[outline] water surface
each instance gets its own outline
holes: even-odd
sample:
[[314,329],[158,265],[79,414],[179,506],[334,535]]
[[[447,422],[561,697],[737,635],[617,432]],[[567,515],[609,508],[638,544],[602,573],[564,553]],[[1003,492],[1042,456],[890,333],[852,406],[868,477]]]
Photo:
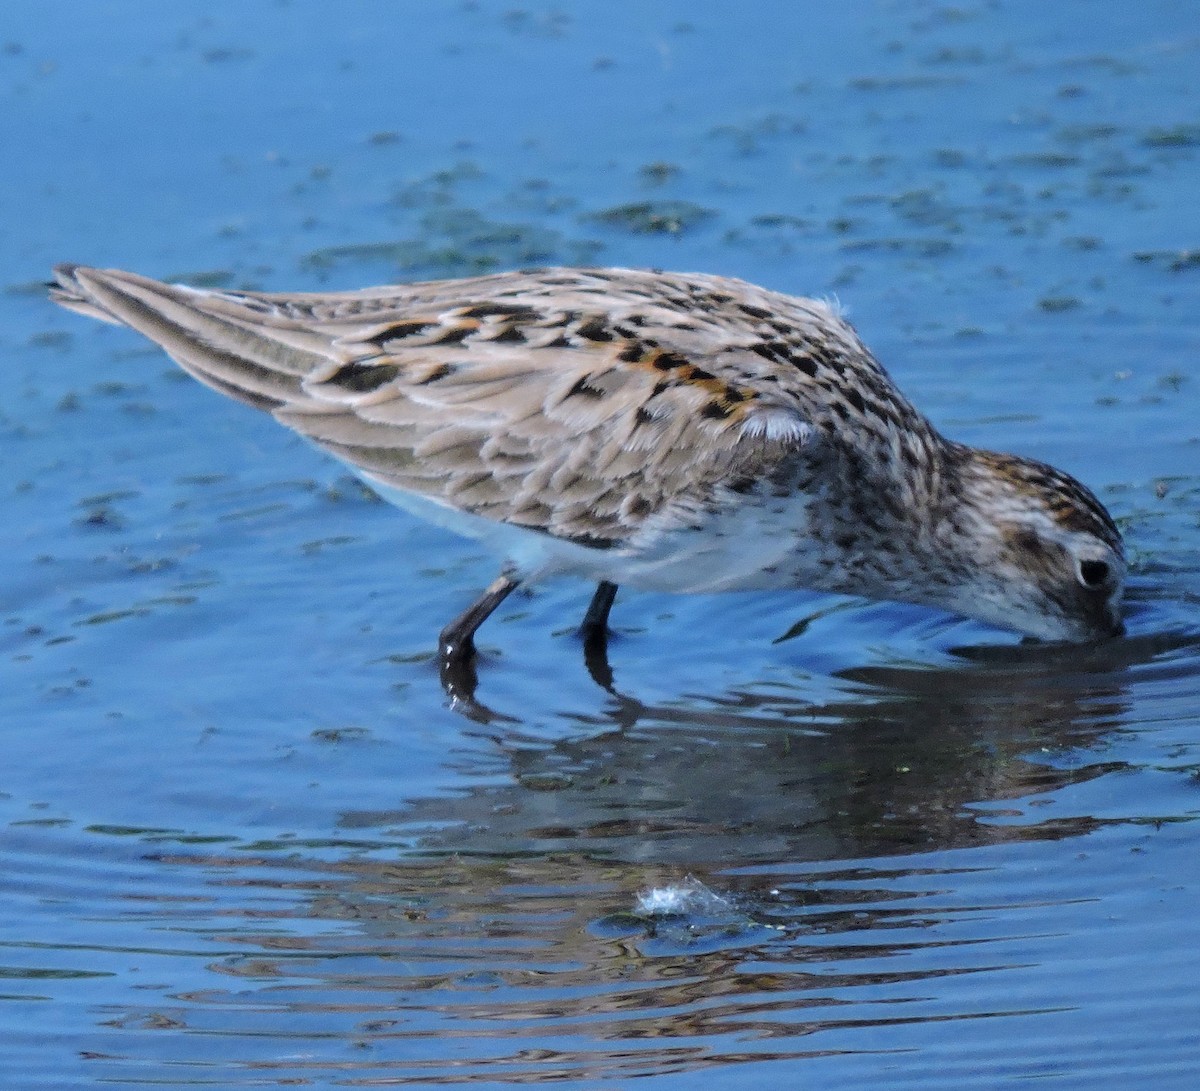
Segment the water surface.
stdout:
[[[91,3],[62,10],[10,0],[0,30],[0,146],[8,150],[0,225],[0,467],[0,884],[0,1073],[10,1087],[496,1085],[550,1081],[621,1087],[637,1078],[681,1086],[1191,1088],[1200,1058],[1200,944],[1195,819],[1200,810],[1200,419],[1195,362],[1200,275],[1195,228],[1200,32],[1186,3],[1001,4],[435,3]],[[489,583],[496,564],[478,549],[390,509],[273,422],[205,391],[133,335],[54,310],[40,285],[60,259],[215,285],[311,290],[566,261],[642,265],[735,274],[787,292],[836,296],[911,397],[953,438],[1049,460],[1089,482],[1122,523],[1134,562],[1128,638],[1091,649],[1048,649],[947,615],[798,593],[685,598],[622,593],[614,613],[613,694],[590,678],[573,631],[591,589],[553,583],[509,600],[483,632],[479,698],[501,716],[481,725],[448,708],[429,660],[438,628]]]

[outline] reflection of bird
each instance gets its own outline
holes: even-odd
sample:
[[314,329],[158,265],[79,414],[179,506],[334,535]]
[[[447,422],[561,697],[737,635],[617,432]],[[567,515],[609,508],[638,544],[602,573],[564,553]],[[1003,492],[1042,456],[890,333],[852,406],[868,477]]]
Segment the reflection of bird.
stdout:
[[171,286],[126,272],[63,265],[51,296],[69,309],[132,327],[159,344],[187,371],[222,392],[266,411],[343,461],[390,501],[435,523],[489,543],[505,560],[503,574],[441,636],[443,663],[465,662],[477,627],[520,582],[565,572],[599,583],[584,629],[602,635],[617,583],[680,592],[767,588],[807,588],[933,605],[1047,639],[1077,641],[1117,633],[1125,567],[1120,533],[1093,494],[1067,475],[1038,462],[973,449],[945,440],[899,392],[844,320],[826,303],[776,294],[733,279],[615,269],[530,271],[329,294],[267,294]]

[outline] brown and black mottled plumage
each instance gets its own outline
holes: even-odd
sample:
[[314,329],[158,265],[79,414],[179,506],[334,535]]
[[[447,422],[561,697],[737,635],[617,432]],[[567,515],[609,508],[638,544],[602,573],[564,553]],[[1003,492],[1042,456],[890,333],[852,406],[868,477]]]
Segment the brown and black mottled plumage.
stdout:
[[1049,639],[1083,640],[1117,631],[1124,564],[1120,535],[1101,503],[1073,478],[1038,462],[967,448],[944,439],[904,397],[843,318],[825,303],[780,294],[725,277],[615,269],[548,269],[327,294],[279,294],[191,289],[121,271],[59,266],[53,299],[75,311],[132,327],[159,344],[188,372],[222,392],[265,411],[348,464],[392,501],[457,531],[490,542],[506,560],[505,573],[473,608],[443,633],[443,655],[466,655],[474,629],[519,581],[565,572],[601,583],[589,620],[603,629],[615,583],[678,591],[804,587],[935,605]]

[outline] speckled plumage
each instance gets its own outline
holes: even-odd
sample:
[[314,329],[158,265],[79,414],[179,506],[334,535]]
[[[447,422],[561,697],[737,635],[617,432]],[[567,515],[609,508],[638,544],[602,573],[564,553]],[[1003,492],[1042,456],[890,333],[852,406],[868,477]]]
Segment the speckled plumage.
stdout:
[[159,344],[187,371],[221,391],[264,410],[342,460],[390,499],[452,529],[490,542],[506,559],[509,584],[559,573],[671,591],[804,587],[935,605],[1046,638],[1082,640],[1117,631],[1124,564],[1120,535],[1103,506],[1078,482],[1044,464],[970,449],[943,439],[898,390],[842,317],[826,303],[783,295],[725,277],[612,269],[550,269],[328,294],[274,294],[193,289],[116,271],[62,265],[52,296],[70,309],[133,327]]

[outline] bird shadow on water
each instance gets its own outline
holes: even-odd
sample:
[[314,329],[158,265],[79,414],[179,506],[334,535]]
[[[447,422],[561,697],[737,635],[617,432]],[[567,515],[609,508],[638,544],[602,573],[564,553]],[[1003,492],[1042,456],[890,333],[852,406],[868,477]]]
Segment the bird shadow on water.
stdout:
[[[449,660],[440,654],[438,659],[439,679],[450,708],[470,720],[483,725],[494,723],[519,723],[519,718],[496,710],[481,701],[477,695],[479,680],[477,653],[463,659]],[[572,634],[581,646],[583,663],[590,678],[597,686],[619,700],[626,700],[615,687],[615,679],[608,655],[608,644],[611,634],[580,631]]]
[[[612,697],[603,711],[573,716],[579,730],[552,740],[526,729],[517,718],[492,713],[470,695],[473,736],[491,745],[512,779],[458,798],[414,801],[395,813],[346,815],[354,827],[410,822],[440,827],[420,851],[492,856],[570,850],[694,871],[757,860],[839,859],[967,845],[1018,837],[1084,834],[1098,823],[1088,818],[1015,827],[982,824],[977,808],[1112,773],[1113,763],[1077,757],[1129,723],[1132,685],[1173,672],[1196,674],[1200,634],[1184,632],[1140,635],[1091,645],[981,645],[952,649],[950,663],[876,663],[834,671],[835,692],[815,700],[802,678],[761,690],[751,686],[652,705],[621,691],[595,645],[586,650],[588,671]],[[1051,757],[1072,752],[1070,763]]]
[[[1151,630],[1154,619],[1149,615],[1137,634],[1083,644],[1046,643],[1035,638],[1024,638],[1017,644],[967,644],[945,648],[949,664],[907,659],[877,662],[868,665],[843,667],[830,672],[835,681],[868,687],[874,697],[897,689],[905,693],[914,682],[960,698],[1001,681],[1022,688],[1028,685],[1048,693],[1058,686],[1100,684],[1109,674],[1118,679],[1124,672],[1162,660],[1173,661],[1200,645],[1200,632],[1170,624]],[[619,686],[609,655],[609,645],[623,640],[620,632],[586,633],[581,630],[561,633],[576,643],[589,679],[613,699],[603,715],[619,728],[634,728],[639,722],[659,719],[665,711],[646,704]],[[512,714],[492,707],[479,697],[480,679],[476,656],[457,664],[440,663],[439,679],[451,709],[479,725],[522,723],[521,711]],[[804,617],[771,643],[776,646],[806,636],[813,623],[854,607],[853,600],[841,600]],[[726,707],[731,699],[700,695],[700,703]],[[806,703],[800,695],[798,707],[813,717],[821,714],[819,706]],[[1153,614],[1152,609],[1136,609],[1138,613]],[[672,707],[669,717],[679,715]]]
[[[440,1060],[412,1061],[415,1040],[471,1040],[480,1078],[544,1079],[538,1064],[553,1057],[556,1077],[674,1073],[751,1060],[825,1056],[832,1038],[838,1050],[874,1050],[893,1025],[1054,1011],[1043,994],[980,984],[983,975],[1028,964],[1036,937],[1070,930],[1095,897],[1077,871],[1064,891],[1040,847],[1033,862],[972,854],[974,848],[1076,840],[1124,820],[1088,813],[1085,799],[1046,809],[1037,803],[1128,767],[1105,743],[1135,724],[1138,685],[1198,671],[1200,633],[1133,637],[1084,648],[970,647],[941,664],[895,662],[846,667],[820,692],[806,679],[649,702],[613,691],[603,711],[559,716],[552,736],[510,719],[466,726],[453,752],[465,778],[454,793],[338,813],[336,841],[378,851],[308,861],[301,876],[293,842],[284,860],[253,852],[170,856],[211,870],[274,869],[300,903],[290,912],[314,934],[297,938],[272,922],[251,925],[220,969],[238,987],[210,990],[195,1002],[238,1009],[256,987],[261,1003],[323,1013],[322,1030],[396,1051],[422,1079],[449,1071]],[[270,874],[259,870],[253,881],[272,890]]]

